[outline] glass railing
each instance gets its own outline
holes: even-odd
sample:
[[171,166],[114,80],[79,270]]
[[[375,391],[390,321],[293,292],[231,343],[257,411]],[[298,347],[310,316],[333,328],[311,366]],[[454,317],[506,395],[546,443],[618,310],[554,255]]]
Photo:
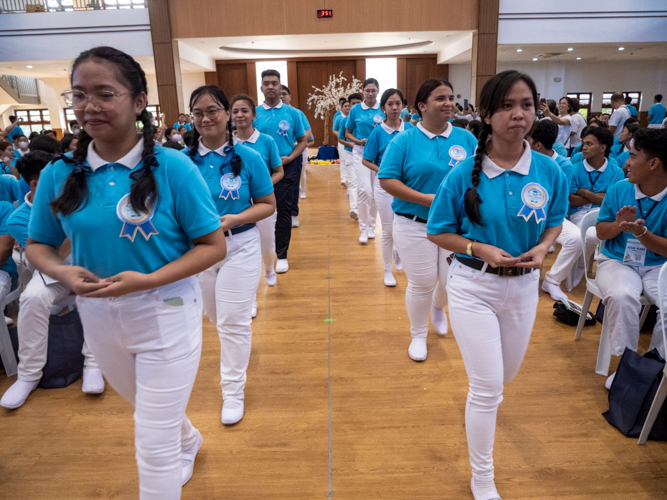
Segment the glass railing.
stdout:
[[57,12],[85,10],[129,9],[146,8],[147,0],[0,0],[0,13],[22,13],[45,12]]

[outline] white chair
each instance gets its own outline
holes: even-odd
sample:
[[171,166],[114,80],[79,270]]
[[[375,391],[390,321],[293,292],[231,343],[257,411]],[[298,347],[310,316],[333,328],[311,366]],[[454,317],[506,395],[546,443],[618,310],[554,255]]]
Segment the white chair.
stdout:
[[[589,278],[588,266],[585,271],[586,285],[586,292],[580,316],[575,335],[575,341],[580,339],[584,325],[593,297],[596,296],[602,300],[603,297],[595,278]],[[608,376],[611,359],[611,344],[607,327],[608,323],[603,321],[595,373],[605,376]],[[581,225],[581,232],[584,258],[587,262],[586,253],[586,233],[588,229],[596,224],[599,212],[599,209],[595,209],[586,214],[583,219]],[[652,303],[642,295],[640,298],[641,305],[644,306],[640,320],[640,330],[643,325],[649,311],[649,307]]]
[[[658,414],[667,397],[667,364],[663,370],[663,376],[648,414],[637,444],[645,444]],[[662,324],[663,348],[667,349],[667,338],[665,322],[665,318],[662,312],[665,311],[665,298],[667,290],[667,263],[662,266],[659,276],[658,283],[658,298],[660,313],[660,320]]]
[[[6,374],[9,377],[13,376],[17,374],[17,363],[7,325],[3,318],[0,318],[0,357],[2,360]],[[20,283],[17,287],[0,300],[0,311],[4,311],[5,307],[10,303],[18,299],[22,292],[23,287]]]

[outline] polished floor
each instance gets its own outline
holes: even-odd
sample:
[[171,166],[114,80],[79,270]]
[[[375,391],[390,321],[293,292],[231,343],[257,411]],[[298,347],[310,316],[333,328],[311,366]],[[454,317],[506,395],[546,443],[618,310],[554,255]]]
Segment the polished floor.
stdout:
[[[382,282],[380,234],[365,247],[357,244],[358,228],[348,216],[347,200],[336,166],[308,166],[308,198],[301,200],[300,228],[293,231],[289,273],[279,276],[277,287],[268,287],[262,278],[258,292],[259,314],[253,324],[253,347],[246,390],[246,417],[234,427],[220,424],[219,343],[215,327],[205,321],[202,361],[187,413],[205,437],[192,480],[183,490],[183,499],[472,499],[464,423],[467,377],[453,334],[440,338],[431,327],[428,340],[429,358],[423,363],[412,362],[406,353],[410,338],[404,298],[407,281],[403,272],[395,273],[399,285],[388,289]],[[495,451],[497,487],[504,499],[667,499],[667,443],[650,442],[642,447],[609,426],[601,415],[608,407],[604,378],[594,373],[600,326],[586,327],[580,342],[573,341],[574,328],[554,322],[551,298],[541,293],[536,325],[521,372],[506,389],[498,418]],[[0,499],[129,499],[138,497],[131,407],[110,388],[101,396],[83,395],[80,381],[63,390],[36,390],[21,409],[0,411]],[[13,382],[0,373],[0,392]],[[584,292],[580,286],[572,295],[580,303]],[[643,334],[639,345],[645,348],[650,340]]]

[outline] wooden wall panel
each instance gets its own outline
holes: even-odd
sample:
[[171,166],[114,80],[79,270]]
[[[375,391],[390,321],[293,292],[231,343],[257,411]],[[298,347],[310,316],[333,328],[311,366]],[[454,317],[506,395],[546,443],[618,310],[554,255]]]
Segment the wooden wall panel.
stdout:
[[295,103],[299,103],[299,94],[300,96],[298,81],[298,62],[293,60],[287,62],[287,79],[288,85],[292,94],[292,103],[293,101],[297,107],[299,106]]
[[218,77],[217,72],[205,72],[205,84],[208,85],[214,85],[219,86]]
[[[234,95],[242,93],[247,95],[249,92],[249,84],[247,74],[247,67],[245,63],[238,63],[234,64],[218,64],[217,68],[218,84],[229,99]],[[255,82],[253,81],[251,86],[255,87]]]
[[[476,30],[478,21],[478,1],[499,1],[497,0],[384,0],[379,1],[361,0],[329,0],[317,2],[310,0],[275,0],[271,2],[263,0],[168,0],[172,34],[173,38],[188,38],[293,34],[345,33],[367,33],[370,27],[368,22],[372,19],[372,31],[378,32]],[[316,19],[316,9],[333,9],[333,19]]]
[[474,102],[478,102],[481,90],[485,82],[495,75],[497,63],[497,41],[499,10],[499,0],[478,0],[478,12],[479,26],[477,31],[473,35],[471,89],[470,95],[474,97]]
[[409,105],[414,105],[414,101],[418,90],[423,81],[436,77],[436,72],[437,58],[433,55],[432,57],[416,58],[406,59],[406,86],[404,92]]
[[248,62],[246,64],[247,86],[247,90],[246,92],[257,104],[258,100],[258,92],[256,82],[256,66],[254,62]]
[[407,59],[404,57],[397,57],[397,85],[399,90],[404,94],[404,97],[407,101],[408,97],[406,94],[407,86]]

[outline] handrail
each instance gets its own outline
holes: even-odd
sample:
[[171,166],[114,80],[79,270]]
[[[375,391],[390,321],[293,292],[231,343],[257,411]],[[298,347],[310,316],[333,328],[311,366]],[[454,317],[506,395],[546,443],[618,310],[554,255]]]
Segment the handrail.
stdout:
[[0,13],[4,14],[9,13],[59,12],[85,10],[107,10],[128,9],[147,8],[147,0],[0,0]]

